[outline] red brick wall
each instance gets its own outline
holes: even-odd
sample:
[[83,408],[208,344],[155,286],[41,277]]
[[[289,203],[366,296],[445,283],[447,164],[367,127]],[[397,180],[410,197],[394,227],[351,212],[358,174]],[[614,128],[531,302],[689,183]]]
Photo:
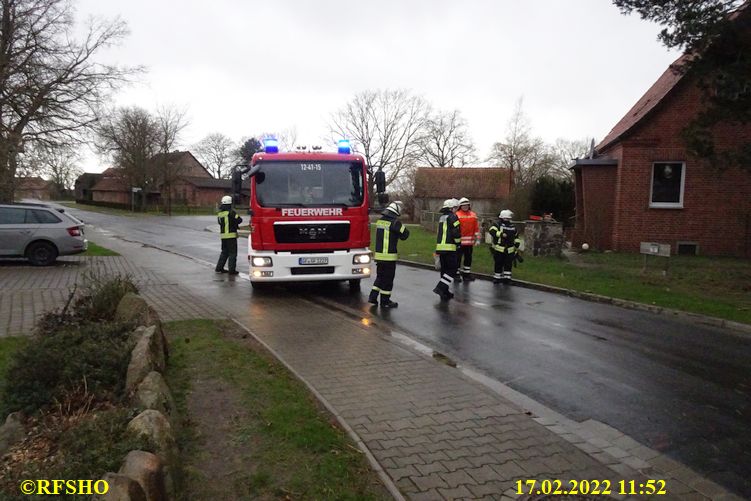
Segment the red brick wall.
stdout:
[[126,192],[104,191],[100,191],[92,191],[92,200],[96,202],[104,202],[126,204],[131,204],[130,194]]
[[577,219],[576,226],[572,236],[572,245],[577,247],[586,242],[592,247],[603,250],[612,249],[613,245],[612,233],[615,201],[617,168],[613,166],[604,166],[589,165],[578,167],[575,172],[576,206]]
[[[218,206],[222,197],[229,194],[229,190],[225,190],[221,188],[203,188],[197,187],[191,183],[183,181],[178,181],[172,184],[172,205],[182,205],[194,207],[211,207]],[[165,194],[163,192],[161,201],[164,206],[167,202]]]
[[[685,85],[667,99],[653,115],[621,144],[622,158],[617,174],[616,216],[614,220],[613,245],[616,250],[638,252],[640,241],[656,241],[670,244],[676,253],[678,241],[698,242],[701,255],[729,255],[751,257],[751,227],[751,170],[729,169],[719,171],[688,158],[680,134],[681,130],[695,114],[700,98],[698,89]],[[682,209],[650,208],[652,164],[659,161],[685,161],[685,185]],[[725,126],[715,131],[717,145],[722,147],[751,142],[751,125],[744,126]],[[604,154],[613,157],[614,150]]]

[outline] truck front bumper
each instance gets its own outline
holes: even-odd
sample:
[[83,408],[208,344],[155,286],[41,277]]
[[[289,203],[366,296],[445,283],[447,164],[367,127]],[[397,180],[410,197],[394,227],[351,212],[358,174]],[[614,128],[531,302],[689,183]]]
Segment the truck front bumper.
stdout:
[[[370,250],[365,248],[321,253],[302,253],[259,251],[251,250],[248,255],[250,281],[257,282],[323,281],[330,280],[349,280],[366,278],[370,277],[374,269],[374,263]],[[355,256],[369,255],[368,262],[364,263],[354,263]],[[262,266],[257,266],[262,260],[271,259],[270,265]]]

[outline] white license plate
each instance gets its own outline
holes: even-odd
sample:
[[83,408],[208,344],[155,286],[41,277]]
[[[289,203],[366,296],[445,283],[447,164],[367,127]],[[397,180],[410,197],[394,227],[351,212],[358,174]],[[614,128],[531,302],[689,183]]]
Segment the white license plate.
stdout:
[[328,264],[328,257],[306,257],[304,258],[299,258],[299,265],[319,265]]

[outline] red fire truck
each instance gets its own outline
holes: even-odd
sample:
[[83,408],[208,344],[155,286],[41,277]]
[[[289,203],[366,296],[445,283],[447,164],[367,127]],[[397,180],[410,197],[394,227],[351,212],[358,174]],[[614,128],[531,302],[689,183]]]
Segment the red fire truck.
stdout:
[[[250,177],[250,233],[248,248],[250,282],[255,287],[271,282],[347,280],[352,288],[359,288],[360,280],[369,277],[373,266],[370,245],[368,185],[368,167],[363,157],[352,153],[348,141],[339,141],[337,153],[323,152],[318,149],[312,151],[280,152],[276,140],[267,138],[263,143],[264,149],[254,155],[249,166],[244,169]],[[383,172],[378,172],[376,178],[380,199],[385,201]],[[235,176],[235,187],[242,183],[239,171]]]

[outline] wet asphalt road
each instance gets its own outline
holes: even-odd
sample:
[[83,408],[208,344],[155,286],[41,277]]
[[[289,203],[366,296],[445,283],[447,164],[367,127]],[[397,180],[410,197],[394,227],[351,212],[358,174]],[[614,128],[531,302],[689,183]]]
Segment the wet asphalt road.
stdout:
[[[431,291],[437,279],[437,273],[399,265],[393,298],[401,303],[397,310],[381,311],[365,302],[370,283],[363,286],[362,294],[351,294],[346,286],[335,284],[286,286],[290,292],[321,302],[332,302],[407,335],[481,371],[575,421],[592,419],[604,422],[648,446],[670,456],[745,497],[751,499],[751,336],[657,315],[588,302],[555,294],[479,281],[455,286],[456,299],[448,305],[440,303]],[[213,263],[218,255],[219,237],[203,230],[216,220],[211,216],[129,218],[70,210],[86,222],[124,238]],[[246,239],[239,240],[238,270],[247,272]]]

